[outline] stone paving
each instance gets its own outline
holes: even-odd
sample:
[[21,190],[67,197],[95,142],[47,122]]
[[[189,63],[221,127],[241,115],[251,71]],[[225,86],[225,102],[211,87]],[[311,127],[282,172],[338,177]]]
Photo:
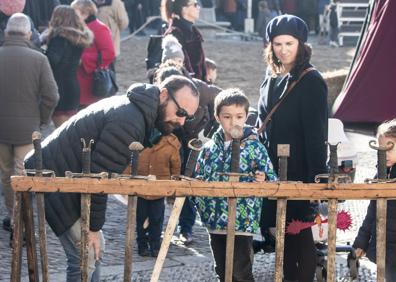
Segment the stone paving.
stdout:
[[[161,274],[160,281],[216,281],[214,274],[212,260],[206,230],[197,222],[194,228],[194,241],[190,246],[186,247],[178,241],[176,235],[173,239],[164,268]],[[110,196],[108,207],[106,223],[103,230],[106,238],[106,252],[103,262],[103,269],[102,273],[103,281],[122,281],[126,215],[126,206]],[[357,172],[355,181],[360,182],[365,178],[372,177],[375,172],[375,152],[367,148],[367,141],[373,138],[369,136],[353,133],[347,134],[358,150],[358,161]],[[62,249],[57,239],[47,226],[50,281],[65,281],[65,274],[66,260]],[[364,217],[368,201],[347,201],[339,205],[339,209],[348,210],[353,216],[353,225],[351,229],[345,232],[337,231],[337,243],[342,244],[352,242]],[[268,254],[260,253],[255,255],[254,274],[256,281],[272,281],[274,269],[274,254]],[[0,228],[0,281],[8,281],[10,276],[11,252],[9,245],[9,233]],[[133,281],[149,281],[154,262],[153,258],[143,258],[138,256],[135,248],[133,270]],[[375,266],[363,258],[359,272],[359,281],[375,281]],[[347,281],[346,254],[337,254],[337,281]],[[23,281],[28,281],[27,274],[26,260],[24,256],[22,272]],[[6,211],[1,196],[0,208],[1,220]],[[166,213],[168,217],[170,210],[167,206]]]

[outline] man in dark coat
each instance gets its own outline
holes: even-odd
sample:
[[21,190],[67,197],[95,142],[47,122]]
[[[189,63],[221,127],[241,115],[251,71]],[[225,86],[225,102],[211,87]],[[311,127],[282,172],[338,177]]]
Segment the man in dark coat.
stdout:
[[[187,78],[180,76],[171,76],[157,87],[152,85],[144,84],[135,84],[130,87],[126,95],[107,98],[93,104],[80,112],[66,122],[42,142],[43,168],[54,170],[57,176],[64,176],[64,171],[81,172],[81,138],[88,140],[93,139],[91,170],[93,173],[104,172],[122,173],[127,166],[130,156],[129,146],[131,142],[137,141],[148,147],[150,143],[150,137],[155,127],[164,135],[170,134],[175,128],[184,124],[186,118],[194,114],[198,107],[199,95],[193,83]],[[45,199],[46,218],[48,223],[60,240],[68,257],[67,281],[77,281],[80,276],[79,248],[76,242],[81,240],[80,227],[80,194],[70,193],[47,193]],[[99,261],[95,262],[94,257],[99,260],[103,237],[101,231],[105,218],[107,195],[93,194],[91,198],[90,230],[89,235],[90,257],[89,262],[90,268],[90,281],[99,281],[98,272]],[[33,156],[29,155],[26,160],[25,167],[32,168],[34,164]]]
[[23,161],[25,156],[32,148],[32,132],[49,123],[53,111],[57,104],[59,98],[58,91],[48,60],[42,53],[32,49],[29,40],[31,36],[31,25],[29,17],[20,13],[15,13],[9,18],[5,30],[5,42],[0,48],[0,83],[1,87],[0,96],[0,168],[1,182],[8,214],[3,220],[3,228],[11,231],[11,222],[14,200],[14,195],[10,183],[10,175],[21,174],[23,170]]

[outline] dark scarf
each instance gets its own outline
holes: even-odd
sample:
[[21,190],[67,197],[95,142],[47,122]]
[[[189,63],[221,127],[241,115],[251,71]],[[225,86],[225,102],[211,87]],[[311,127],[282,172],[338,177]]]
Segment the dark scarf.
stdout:
[[87,24],[97,19],[98,18],[94,15],[91,15],[86,18],[88,19],[85,19],[85,23]]

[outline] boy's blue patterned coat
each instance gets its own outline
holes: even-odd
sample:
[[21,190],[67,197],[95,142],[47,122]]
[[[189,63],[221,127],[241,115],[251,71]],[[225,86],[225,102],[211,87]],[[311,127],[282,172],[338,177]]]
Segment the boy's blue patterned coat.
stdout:
[[[214,135],[211,141],[206,143],[198,158],[195,173],[195,177],[208,181],[228,181],[228,176],[219,175],[218,172],[230,172],[231,156],[231,145],[225,151],[224,142],[224,135],[223,130],[219,130]],[[244,136],[241,141],[240,166],[240,173],[253,173],[260,170],[266,174],[266,180],[272,181],[277,179],[265,147],[258,139],[258,137],[252,127],[244,127]],[[213,230],[227,230],[228,208],[227,198],[201,197],[196,197],[194,201],[200,214],[202,221],[207,228]],[[235,229],[237,232],[256,233],[259,227],[259,219],[261,210],[262,198],[250,197],[246,198],[237,198],[236,225]],[[241,177],[240,182],[253,182],[254,177]]]

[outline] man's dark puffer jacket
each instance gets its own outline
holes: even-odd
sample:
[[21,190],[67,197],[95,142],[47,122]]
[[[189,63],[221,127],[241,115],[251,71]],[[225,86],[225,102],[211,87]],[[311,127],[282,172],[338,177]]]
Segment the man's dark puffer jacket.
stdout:
[[[64,171],[81,172],[82,168],[81,164],[82,146],[80,138],[84,138],[87,141],[91,139],[95,142],[92,147],[91,164],[91,172],[111,172],[122,173],[126,167],[130,158],[129,144],[134,141],[145,143],[150,135],[156,119],[159,102],[159,88],[148,84],[134,84],[129,88],[127,96],[116,96],[101,100],[81,111],[56,130],[42,142],[43,160],[43,168],[54,170],[57,176],[64,176]],[[80,217],[80,194],[72,193],[60,193],[56,192],[45,194],[45,208],[47,221],[57,236],[61,235],[73,225]],[[99,231],[104,224],[107,199],[107,195],[92,195],[91,204],[90,231]],[[34,168],[34,158],[31,151],[25,159],[25,168]]]

